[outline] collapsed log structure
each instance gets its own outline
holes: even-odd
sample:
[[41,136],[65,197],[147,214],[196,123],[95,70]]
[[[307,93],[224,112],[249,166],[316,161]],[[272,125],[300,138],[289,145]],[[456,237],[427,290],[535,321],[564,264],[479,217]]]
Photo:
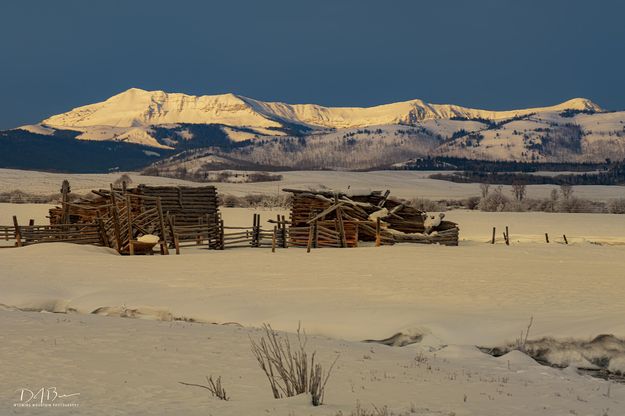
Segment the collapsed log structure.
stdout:
[[[216,189],[212,186],[198,187],[176,187],[162,186],[158,187],[141,185],[136,188],[115,189],[111,184],[110,190],[94,190],[92,198],[83,198],[72,202],[66,197],[69,187],[64,184],[62,205],[50,209],[49,214],[51,224],[56,225],[79,224],[97,224],[100,228],[102,245],[111,247],[124,254],[138,254],[142,252],[150,253],[153,246],[159,243],[162,254],[168,254],[168,247],[176,247],[178,253],[180,241],[205,239],[215,246],[219,238],[219,228],[220,216]],[[159,239],[148,238],[144,236],[155,236]]]
[[457,246],[459,230],[456,223],[442,220],[443,216],[430,216],[415,208],[389,198],[390,192],[374,192],[355,195],[325,191],[315,191],[291,189],[284,189],[285,192],[293,193],[289,232],[289,245],[312,248],[323,247],[356,247],[359,241],[375,241],[377,245],[387,245],[403,242],[448,245]]

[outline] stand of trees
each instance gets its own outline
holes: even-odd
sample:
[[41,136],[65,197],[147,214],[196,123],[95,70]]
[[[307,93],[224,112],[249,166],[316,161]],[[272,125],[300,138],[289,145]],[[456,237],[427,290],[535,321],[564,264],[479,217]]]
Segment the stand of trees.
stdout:
[[488,173],[503,172],[527,172],[548,171],[557,172],[561,171],[580,172],[588,172],[609,169],[613,163],[609,159],[602,163],[589,163],[537,162],[500,161],[482,160],[477,160],[464,158],[440,156],[441,157],[430,157],[426,157],[415,159],[409,163],[394,169],[409,170],[462,170]]
[[576,185],[625,185],[625,161],[617,163],[611,163],[607,170],[590,173],[568,174],[564,174],[553,176],[528,174],[528,173],[493,171],[476,171],[472,170],[448,174],[440,173],[431,175],[430,178],[460,183],[514,184],[522,184],[526,185],[533,184]]

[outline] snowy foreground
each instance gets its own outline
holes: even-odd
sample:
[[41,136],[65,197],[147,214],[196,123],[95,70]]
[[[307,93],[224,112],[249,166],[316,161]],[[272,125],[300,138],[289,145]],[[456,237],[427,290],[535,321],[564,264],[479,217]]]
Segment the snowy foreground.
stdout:
[[[625,338],[625,222],[623,216],[590,214],[499,214],[453,211],[447,217],[461,225],[460,247],[408,245],[313,250],[309,255],[303,249],[232,249],[220,252],[190,246],[179,256],[122,257],[107,248],[54,244],[0,250],[0,359],[3,375],[0,379],[0,414],[30,414],[339,415],[350,415],[357,405],[369,410],[386,406],[397,415],[625,415],[625,385],[578,374],[574,367],[589,364],[573,351],[555,358],[573,366],[562,370],[540,365],[517,350],[497,359],[479,351],[476,346],[496,347],[516,340],[533,315],[530,340],[546,336],[562,339],[588,340],[603,333]],[[293,332],[301,321],[323,363],[339,357],[322,406],[313,408],[306,397],[275,400],[250,351],[249,337],[259,337],[258,327],[267,322],[279,330]],[[62,399],[79,407],[32,409],[12,407],[19,399],[19,388],[37,389],[54,385],[60,394],[81,394]],[[220,376],[231,399],[228,403],[210,397],[205,390],[182,385],[177,382],[204,383],[207,375]],[[1,204],[0,223],[8,223],[11,214],[38,219],[45,215],[46,206]],[[486,244],[493,226],[501,228],[510,225],[512,246]],[[225,209],[225,222],[244,225],[251,221],[251,210]],[[361,342],[395,337],[399,347]],[[616,354],[611,369],[625,371],[625,358]],[[549,231],[552,243],[544,243],[544,233]],[[263,221],[276,213],[263,210]],[[565,233],[572,244],[560,244]]]

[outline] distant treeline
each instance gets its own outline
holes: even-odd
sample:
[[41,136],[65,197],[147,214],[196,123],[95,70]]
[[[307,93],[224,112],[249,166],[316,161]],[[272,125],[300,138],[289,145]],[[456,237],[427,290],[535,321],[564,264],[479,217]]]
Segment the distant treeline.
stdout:
[[594,173],[564,174],[554,176],[536,175],[526,173],[512,172],[488,171],[466,171],[449,174],[440,173],[431,175],[430,178],[460,183],[514,184],[523,184],[527,185],[542,184],[565,185],[625,185],[625,160],[624,162],[612,163],[607,170],[601,171]]
[[426,157],[416,159],[400,167],[394,167],[394,169],[407,170],[459,170],[481,172],[526,172],[549,171],[557,172],[561,171],[580,172],[588,172],[600,170],[608,170],[614,163],[609,159],[602,163],[592,163],[588,162],[582,163],[540,162],[499,161],[481,160],[477,160],[462,158],[441,156],[439,157]]

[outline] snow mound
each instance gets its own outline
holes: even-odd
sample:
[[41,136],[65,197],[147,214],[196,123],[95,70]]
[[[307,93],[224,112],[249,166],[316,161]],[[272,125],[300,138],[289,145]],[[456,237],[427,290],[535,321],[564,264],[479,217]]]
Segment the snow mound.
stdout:
[[[524,348],[527,355],[531,357],[540,363],[562,368],[571,367],[589,370],[605,370],[620,375],[625,374],[625,340],[609,334],[602,334],[590,340],[568,339],[557,339],[549,337],[528,341]],[[517,346],[512,343],[502,347],[489,348],[482,348],[483,351],[498,357],[519,356],[520,352],[516,350]]]
[[142,243],[151,244],[157,244],[159,241],[159,237],[155,235],[149,234],[141,236],[136,240]]
[[401,347],[421,342],[425,335],[431,334],[428,329],[420,328],[414,328],[398,332],[391,336],[387,338],[381,339],[369,339],[362,341],[369,343],[377,343],[389,346],[397,347]]
[[539,365],[533,358],[522,352],[518,350],[513,350],[497,358],[499,360],[503,362],[513,364],[519,366],[524,366]]

